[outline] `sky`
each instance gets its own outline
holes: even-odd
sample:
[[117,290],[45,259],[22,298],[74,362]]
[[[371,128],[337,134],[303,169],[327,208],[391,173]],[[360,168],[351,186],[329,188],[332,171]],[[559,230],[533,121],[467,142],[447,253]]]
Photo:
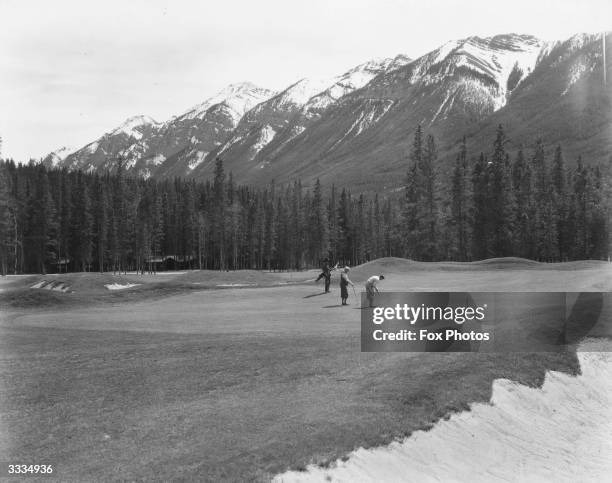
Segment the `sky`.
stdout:
[[608,0],[460,0],[299,0],[170,0],[0,0],[0,136],[3,142],[1,156],[19,161],[39,158],[62,146],[79,148],[122,123],[129,116],[144,114],[163,122],[211,96],[230,83],[248,81],[277,91],[304,77],[330,77],[375,57],[393,57],[401,52],[415,59],[448,41],[475,35],[488,36],[503,33],[529,33],[547,40],[565,39],[578,32],[611,31],[612,3]]

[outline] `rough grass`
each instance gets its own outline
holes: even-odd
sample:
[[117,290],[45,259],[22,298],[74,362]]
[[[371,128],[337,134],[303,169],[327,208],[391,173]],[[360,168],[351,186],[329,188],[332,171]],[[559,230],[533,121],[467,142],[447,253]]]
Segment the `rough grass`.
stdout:
[[[361,446],[378,446],[430,426],[453,412],[467,409],[472,402],[489,400],[492,380],[503,377],[536,387],[541,384],[547,369],[576,373],[579,367],[574,353],[469,354],[371,354],[359,352],[359,312],[354,305],[340,308],[335,273],[331,294],[321,294],[322,286],[308,283],[317,272],[286,274],[193,272],[144,283],[140,286],[114,292],[99,288],[98,274],[78,274],[71,279],[76,291],[64,293],[26,288],[41,277],[25,277],[2,284],[2,303],[11,299],[12,313],[0,312],[0,453],[7,459],[50,462],[57,465],[60,479],[78,481],[121,480],[266,480],[280,471],[332,462]],[[391,276],[380,285],[383,290],[572,290],[612,290],[609,265],[589,264],[571,270],[529,269],[506,270],[462,269],[414,270],[415,262],[384,259],[351,270],[351,278],[358,284],[380,269]],[[256,288],[217,290],[219,284],[242,283],[246,280],[261,285]],[[601,313],[610,318],[610,307],[606,305]]]
[[262,337],[255,334],[213,335],[81,330],[18,327],[3,330],[0,345],[2,360],[0,405],[2,413],[2,453],[9,459],[53,462],[62,480],[171,480],[227,481],[264,480],[283,470],[331,462],[356,448],[381,445],[429,426],[450,413],[467,409],[471,402],[489,400],[492,380],[503,376],[534,386],[541,384],[547,368],[575,373],[578,365],[573,354],[359,354],[357,335],[325,337],[314,333],[295,337]]

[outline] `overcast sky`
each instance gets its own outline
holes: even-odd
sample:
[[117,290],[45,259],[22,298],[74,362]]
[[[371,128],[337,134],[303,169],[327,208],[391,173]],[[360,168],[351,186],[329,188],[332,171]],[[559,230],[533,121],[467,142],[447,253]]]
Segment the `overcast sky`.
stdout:
[[391,57],[401,52],[415,58],[452,39],[475,35],[486,36],[502,33],[530,33],[545,39],[564,39],[577,32],[597,32],[611,29],[612,4],[611,0],[478,0],[474,1],[412,0],[300,0],[219,0],[211,1],[171,0],[73,0],[0,0],[0,135],[3,139],[2,156],[24,161],[31,157],[38,158],[61,146],[80,147],[112,129],[132,115],[147,114],[161,122],[208,98],[230,83],[247,80],[271,89],[281,89],[303,77],[329,77],[374,57]]

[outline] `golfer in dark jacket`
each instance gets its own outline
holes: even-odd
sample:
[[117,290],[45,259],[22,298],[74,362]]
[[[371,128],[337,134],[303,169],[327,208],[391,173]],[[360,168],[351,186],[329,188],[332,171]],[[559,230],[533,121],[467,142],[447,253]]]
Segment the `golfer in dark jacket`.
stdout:
[[348,266],[343,269],[340,280],[340,285],[342,305],[348,305],[347,300],[349,295],[348,292],[348,286],[350,285],[354,287],[354,285],[348,277],[348,273],[350,269]]
[[337,266],[332,268],[330,266],[329,259],[325,258],[322,265],[322,271],[316,280],[317,283],[321,278],[325,278],[325,293],[330,293],[331,271],[335,270]]

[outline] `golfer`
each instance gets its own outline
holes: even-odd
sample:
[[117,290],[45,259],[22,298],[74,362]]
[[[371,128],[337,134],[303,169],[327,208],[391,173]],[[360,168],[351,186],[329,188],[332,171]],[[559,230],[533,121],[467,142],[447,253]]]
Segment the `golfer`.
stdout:
[[369,307],[373,307],[374,298],[375,294],[380,293],[377,287],[377,283],[381,280],[384,280],[384,274],[379,276],[373,276],[368,279],[365,286],[367,296],[369,304]]
[[315,282],[318,282],[321,278],[325,278],[325,293],[330,293],[331,272],[337,270],[337,264],[332,268],[330,265],[329,259],[325,258],[322,265],[321,270],[322,270]]
[[353,288],[354,286],[353,282],[348,278],[348,273],[350,269],[347,265],[343,270],[341,274],[340,281],[340,286],[342,305],[348,305],[347,300],[349,295],[348,292],[348,287],[350,284]]

